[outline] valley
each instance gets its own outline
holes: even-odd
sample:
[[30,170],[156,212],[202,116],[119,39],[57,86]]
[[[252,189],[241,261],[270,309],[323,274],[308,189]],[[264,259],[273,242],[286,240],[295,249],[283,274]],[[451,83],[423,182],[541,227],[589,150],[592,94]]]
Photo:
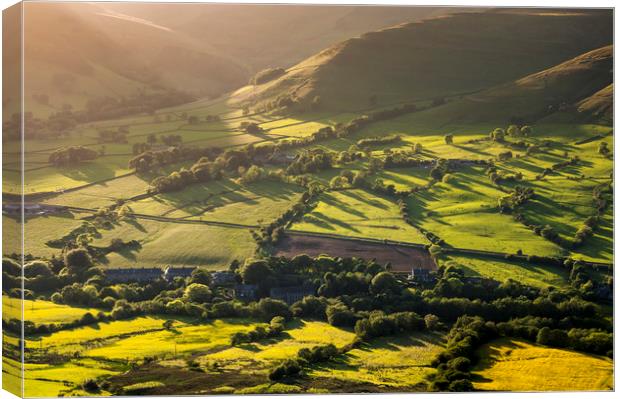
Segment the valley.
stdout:
[[[554,12],[501,9],[446,13],[426,9],[405,25],[393,13],[375,14],[376,31],[362,33],[359,13],[345,14],[358,22],[300,55],[281,44],[282,71],[251,76],[243,65],[244,78],[209,94],[195,92],[155,106],[146,92],[136,98],[140,106],[133,112],[121,101],[122,115],[83,119],[80,108],[63,110],[59,135],[48,130],[54,118],[34,110],[33,126],[45,119],[44,128],[28,130],[24,142],[3,135],[3,387],[15,393],[21,390],[20,350],[24,350],[23,388],[26,397],[114,395],[332,393],[613,390],[613,183],[614,161],[611,13],[607,9]],[[165,19],[155,7],[140,20],[164,34]],[[210,50],[227,62],[240,51],[234,46],[224,53],[215,42]],[[275,65],[247,56],[253,67]],[[111,14],[105,18],[127,21],[126,14]],[[165,90],[180,90],[175,76]],[[190,16],[179,12],[175,27]],[[549,40],[537,39],[544,30]]]

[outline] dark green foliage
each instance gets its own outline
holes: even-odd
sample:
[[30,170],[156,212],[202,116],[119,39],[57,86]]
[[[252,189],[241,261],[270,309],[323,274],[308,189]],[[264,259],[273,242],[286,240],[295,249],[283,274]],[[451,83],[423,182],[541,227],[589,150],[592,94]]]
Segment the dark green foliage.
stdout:
[[56,150],[49,155],[48,161],[55,166],[60,166],[73,165],[83,161],[92,160],[96,159],[98,156],[98,152],[82,146],[73,146]]

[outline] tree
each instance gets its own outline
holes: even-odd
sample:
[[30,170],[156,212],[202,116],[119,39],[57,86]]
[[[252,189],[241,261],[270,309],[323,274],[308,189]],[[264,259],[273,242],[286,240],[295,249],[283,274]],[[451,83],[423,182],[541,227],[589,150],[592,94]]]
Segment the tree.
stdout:
[[492,133],[491,131],[490,137],[493,141],[497,141],[499,142],[504,141],[505,137],[505,132],[504,130],[500,128],[495,128]]
[[27,278],[33,278],[41,276],[42,277],[50,277],[53,273],[51,270],[49,263],[42,261],[32,261],[34,262],[27,263],[24,267],[24,276]]
[[65,255],[65,265],[71,272],[75,274],[79,274],[92,267],[93,266],[92,259],[90,255],[86,249],[82,248],[79,248],[68,251]]
[[531,135],[533,130],[532,130],[531,126],[525,125],[521,127],[520,131],[523,136],[527,136]]
[[151,145],[155,144],[157,142],[157,138],[155,134],[152,133],[147,136],[147,143]]
[[519,135],[520,131],[518,127],[518,126],[513,124],[508,127],[506,131],[507,134],[514,137]]
[[242,278],[244,283],[249,284],[259,284],[271,275],[271,270],[268,265],[266,261],[262,260],[249,260],[243,267],[241,271]]
[[385,294],[391,293],[395,294],[399,293],[401,288],[399,283],[396,279],[392,273],[386,272],[381,272],[372,279],[370,288],[372,293],[376,294],[387,293]]
[[212,280],[210,272],[203,268],[197,268],[192,271],[192,272],[190,280],[190,284],[192,283],[196,283],[206,285],[210,285]]
[[170,330],[172,329],[174,322],[174,320],[169,319],[165,321],[164,321],[162,325],[164,329],[169,331]]
[[448,134],[444,136],[445,142],[445,143],[449,145],[453,144],[453,134]]
[[196,303],[204,303],[209,301],[211,297],[211,291],[207,285],[196,283],[192,283],[187,286],[185,290],[184,295],[189,301]]
[[607,143],[605,142],[601,142],[599,145],[598,149],[598,153],[604,156],[605,156],[609,155],[610,151]]
[[536,339],[537,344],[546,345],[550,342],[551,336],[551,329],[548,327],[544,327],[539,330]]

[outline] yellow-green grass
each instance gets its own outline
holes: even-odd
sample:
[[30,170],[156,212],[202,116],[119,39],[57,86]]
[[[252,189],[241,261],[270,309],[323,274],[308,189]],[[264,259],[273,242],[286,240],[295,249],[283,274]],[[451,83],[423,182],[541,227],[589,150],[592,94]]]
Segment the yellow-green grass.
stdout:
[[[55,254],[59,254],[60,250],[46,245],[47,241],[61,237],[80,226],[82,222],[81,218],[87,214],[74,214],[66,213],[31,217],[27,217],[23,225],[24,233],[24,250],[26,254],[32,254],[33,256],[48,257]],[[3,254],[21,253],[21,229],[20,224],[16,219],[3,215],[3,228],[6,233],[3,233]]]
[[443,348],[443,340],[439,335],[424,333],[411,334],[379,338],[361,348],[352,350],[345,355],[342,361],[334,362],[324,367],[316,367],[309,372],[311,377],[335,378],[345,381],[352,381],[399,388],[407,388],[424,382],[426,376],[435,370],[429,364]]
[[164,330],[145,334],[135,335],[105,343],[101,346],[84,350],[83,355],[89,357],[100,357],[119,360],[128,359],[138,359],[148,356],[168,357],[172,358],[177,356],[208,351],[228,346],[232,335],[238,332],[246,332],[256,327],[256,323],[241,319],[229,320],[216,320],[210,323],[198,325],[182,325],[171,330]]
[[[91,347],[95,347],[122,335],[126,335],[139,334],[145,331],[163,329],[163,322],[169,318],[161,316],[149,316],[145,317],[140,317],[128,320],[121,320],[95,324],[76,328],[69,330],[63,330],[55,332],[51,334],[31,338],[26,340],[26,346],[37,348],[41,347],[61,353],[68,353],[81,352]],[[174,318],[176,326],[182,326],[187,325],[185,321]],[[71,311],[79,310],[79,308],[71,308]]]
[[85,184],[120,176],[131,172],[128,166],[129,157],[103,157],[92,161],[82,163],[78,166],[54,167],[49,167],[41,169],[26,171],[24,175],[24,193],[29,194],[40,192],[45,192],[54,191],[77,187]]
[[341,347],[351,342],[355,336],[352,332],[335,327],[323,322],[313,321],[292,321],[282,337],[224,349],[220,351],[203,356],[199,360],[204,363],[217,362],[223,369],[246,371],[251,366],[252,370],[265,372],[272,365],[287,359],[295,357],[300,349],[322,345],[331,344]]
[[130,251],[109,253],[103,263],[105,267],[162,267],[168,265],[191,265],[215,269],[224,269],[234,260],[244,260],[253,254],[255,245],[249,230],[199,224],[190,224],[137,219],[126,222],[122,222],[113,230],[102,231],[102,237],[93,241],[94,246],[108,246],[113,238],[121,238],[126,241],[135,240],[140,242],[141,248]]
[[293,224],[292,229],[298,231],[304,231],[336,234],[357,237],[365,237],[379,239],[386,239],[416,243],[427,243],[426,239],[419,231],[408,224],[402,218],[397,204],[390,200],[360,189],[325,193],[321,196],[317,205],[311,212],[305,214],[301,221]]
[[373,176],[373,179],[381,179],[387,185],[394,185],[397,191],[407,191],[415,187],[425,186],[430,181],[429,170],[424,168],[397,168],[395,169],[387,169],[382,171],[375,176]]
[[450,265],[455,266],[464,271],[465,275],[470,276],[480,276],[493,279],[497,281],[503,282],[509,279],[515,280],[521,283],[535,287],[542,288],[550,286],[557,287],[563,287],[567,285],[568,278],[568,274],[566,270],[562,268],[542,265],[535,265],[524,262],[516,262],[505,260],[498,261],[488,258],[465,255],[454,255],[444,255],[439,258],[440,265]]
[[3,389],[12,393],[17,396],[21,396],[23,387],[23,375],[22,368],[20,363],[4,356],[2,356],[2,387]]
[[[80,359],[70,361],[59,365],[26,363],[24,369],[24,388],[26,397],[55,397],[61,394],[70,392],[87,380],[120,372],[119,367],[113,367],[103,362],[91,359]],[[10,359],[3,357],[3,380],[6,379],[10,388],[16,389],[20,389],[20,384],[19,377],[21,373],[20,363]]]
[[500,214],[497,208],[498,199],[506,194],[491,183],[481,168],[468,167],[451,174],[452,181],[445,183],[437,183],[428,191],[418,193],[408,199],[411,219],[417,224],[440,237],[453,247],[512,253],[520,249],[529,254],[546,255],[557,255],[560,251],[559,247],[537,235],[507,214]]
[[128,175],[130,176],[123,177],[81,189],[61,194],[42,201],[45,203],[68,206],[72,206],[96,209],[102,207],[113,205],[118,200],[127,199],[146,192],[149,186],[150,176]]
[[481,378],[474,378],[474,388],[482,390],[509,391],[580,391],[609,390],[613,389],[613,362],[608,358],[567,350],[551,348],[532,344],[520,340],[500,339],[485,345],[477,352],[480,359],[473,372]]
[[246,185],[240,185],[231,180],[225,180],[192,185],[179,192],[163,194],[135,202],[130,205],[134,212],[144,214],[164,216],[174,218],[213,220],[253,225],[261,223],[269,223],[291,207],[301,194],[301,188],[296,186],[273,181],[263,181]]
[[32,322],[36,324],[61,323],[71,322],[80,318],[86,313],[90,312],[95,316],[101,309],[74,307],[42,300],[22,300],[18,298],[13,298],[6,296],[2,297],[3,304],[2,308],[4,312],[2,316],[4,320],[15,319],[21,319],[22,315],[22,303],[23,301],[24,320]]

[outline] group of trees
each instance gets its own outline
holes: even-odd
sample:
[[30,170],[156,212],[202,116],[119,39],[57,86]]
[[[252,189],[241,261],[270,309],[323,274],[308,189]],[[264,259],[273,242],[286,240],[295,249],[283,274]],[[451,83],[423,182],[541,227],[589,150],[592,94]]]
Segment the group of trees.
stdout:
[[85,110],[76,113],[77,121],[84,122],[111,119],[115,119],[123,116],[144,113],[154,114],[157,109],[165,108],[187,103],[195,100],[192,96],[186,93],[175,90],[170,90],[148,93],[143,90],[138,90],[135,94],[118,98],[108,96],[91,98],[86,104]]
[[286,320],[281,316],[275,316],[270,322],[268,327],[259,326],[248,332],[236,332],[231,338],[231,345],[235,346],[247,343],[256,342],[262,340],[279,336],[284,331]]
[[73,146],[69,147],[63,147],[52,152],[49,156],[48,161],[55,166],[62,166],[73,165],[84,161],[93,160],[97,158],[99,154],[97,151],[81,146]]
[[125,144],[128,142],[127,137],[129,131],[127,126],[120,126],[115,130],[107,129],[98,131],[98,141],[101,143],[112,143]]
[[361,148],[390,144],[398,143],[402,141],[402,137],[399,135],[387,135],[383,136],[364,138],[357,141],[357,146]]
[[297,376],[303,369],[305,367],[318,363],[330,361],[346,351],[346,349],[340,351],[334,344],[326,344],[328,345],[317,346],[310,348],[303,348],[298,351],[296,358],[286,360],[281,364],[272,369],[269,374],[269,380],[276,381],[289,377],[288,378]]

